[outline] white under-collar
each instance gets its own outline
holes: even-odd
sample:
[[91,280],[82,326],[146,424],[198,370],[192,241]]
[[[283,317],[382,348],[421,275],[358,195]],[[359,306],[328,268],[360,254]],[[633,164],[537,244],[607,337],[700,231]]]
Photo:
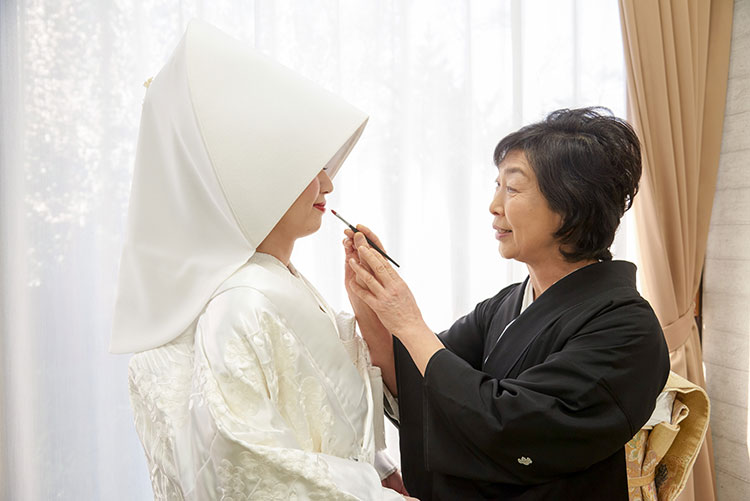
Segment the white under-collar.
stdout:
[[533,286],[529,277],[524,290],[521,308],[519,314],[524,312],[523,311],[527,308],[534,302],[534,293]]

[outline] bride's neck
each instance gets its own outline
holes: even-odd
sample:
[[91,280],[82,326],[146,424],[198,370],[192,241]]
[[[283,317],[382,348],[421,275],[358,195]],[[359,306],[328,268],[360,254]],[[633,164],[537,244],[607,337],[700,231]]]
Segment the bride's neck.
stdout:
[[289,264],[295,241],[295,239],[287,237],[272,231],[259,245],[255,251],[271,255],[289,267]]

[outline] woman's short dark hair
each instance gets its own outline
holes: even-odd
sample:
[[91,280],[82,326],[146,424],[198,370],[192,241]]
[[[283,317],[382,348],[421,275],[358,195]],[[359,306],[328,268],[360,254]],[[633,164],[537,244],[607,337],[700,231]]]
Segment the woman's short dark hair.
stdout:
[[636,134],[628,123],[616,117],[606,108],[591,107],[576,109],[563,109],[552,112],[542,121],[528,125],[502,139],[494,151],[494,162],[498,166],[510,151],[522,151],[536,174],[540,190],[552,210],[562,216],[562,224],[554,236],[560,239],[562,255],[570,262],[590,259],[611,260],[612,256],[609,250],[624,212],[632,206],[642,172],[640,144]]

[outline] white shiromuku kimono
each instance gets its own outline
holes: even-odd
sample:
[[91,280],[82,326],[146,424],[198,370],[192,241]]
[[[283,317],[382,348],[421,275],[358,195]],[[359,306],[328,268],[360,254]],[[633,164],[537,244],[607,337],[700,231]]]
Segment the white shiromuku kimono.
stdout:
[[332,179],[359,138],[367,122],[367,115],[324,89],[207,24],[193,21],[163,69],[150,81],[143,104],[125,240],[121,259],[110,351],[135,354],[130,365],[130,388],[137,430],[147,455],[156,499],[224,499],[402,499],[396,492],[382,487],[380,480],[394,469],[386,463],[376,471],[382,440],[382,384],[378,370],[371,367],[363,340],[354,334],[354,319],[335,316],[310,284],[290,267],[256,249],[322,168]]
[[[403,499],[396,493],[380,486],[380,477],[373,466],[376,447],[382,448],[382,385],[379,369],[371,366],[365,341],[355,334],[354,317],[334,314],[305,278],[268,254],[256,253],[248,263],[221,285],[195,324],[172,343],[134,355],[130,364],[130,390],[138,434],[144,444],[156,499]],[[382,477],[393,471],[385,465]]]

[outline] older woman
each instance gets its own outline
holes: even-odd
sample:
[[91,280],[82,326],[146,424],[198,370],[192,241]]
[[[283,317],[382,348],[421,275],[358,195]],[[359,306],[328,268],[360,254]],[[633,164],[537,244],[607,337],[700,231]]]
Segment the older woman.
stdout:
[[[381,256],[368,247],[362,234],[348,232],[345,244],[350,271],[346,284],[364,335],[389,390],[398,397],[403,474],[408,491],[421,499],[578,499],[616,500],[628,498],[624,446],[647,420],[670,372],[667,348],[656,315],[636,290],[635,265],[613,260],[609,249],[624,211],[631,207],[641,174],[640,146],[630,125],[593,108],[558,111],[505,137],[496,147],[497,185],[490,209],[501,256],[526,263],[530,276],[522,283],[507,286],[437,336],[427,327],[406,284]],[[362,226],[360,230],[378,244],[377,236]]]

